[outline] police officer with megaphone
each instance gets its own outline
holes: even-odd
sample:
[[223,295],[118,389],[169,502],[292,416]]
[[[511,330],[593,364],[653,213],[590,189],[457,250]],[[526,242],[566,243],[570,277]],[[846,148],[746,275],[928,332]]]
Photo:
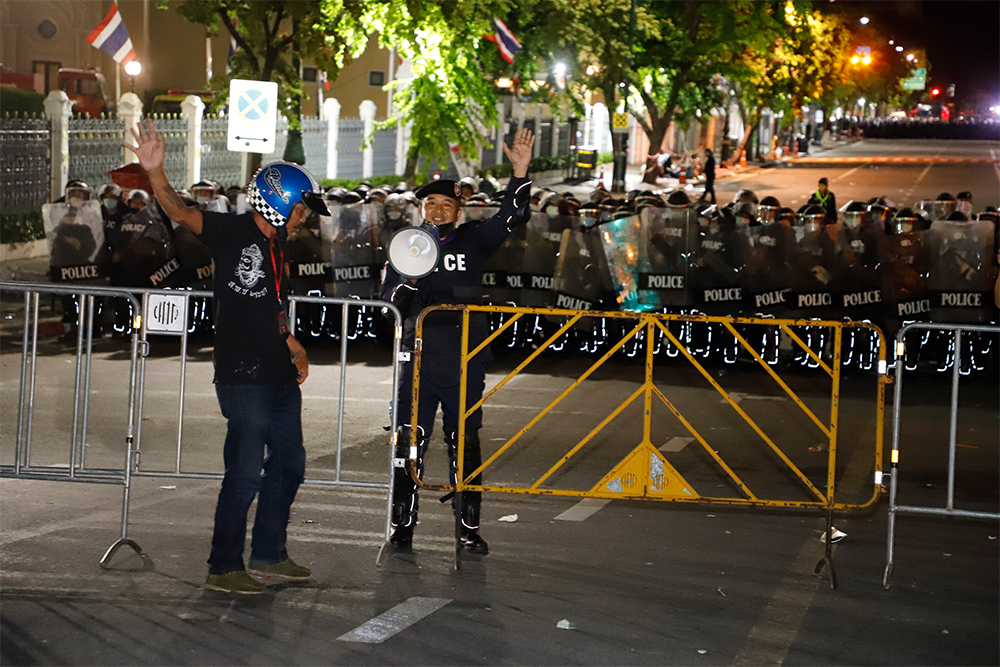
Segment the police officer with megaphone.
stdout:
[[[516,134],[512,147],[502,146],[514,169],[500,211],[489,219],[466,223],[456,228],[461,212],[461,184],[452,180],[434,180],[417,191],[423,225],[407,239],[408,230],[399,231],[390,244],[389,261],[383,272],[381,297],[397,306],[405,319],[403,347],[408,351],[414,350],[416,320],[423,308],[436,304],[480,304],[482,297],[482,276],[485,263],[515,228],[529,220],[530,179],[526,176],[534,142],[533,132],[523,129]],[[425,318],[422,335],[419,401],[414,407],[412,357],[403,363],[397,403],[398,413],[397,456],[405,458],[411,439],[411,429],[417,429],[418,455],[418,477],[423,475],[423,462],[439,403],[443,413],[444,438],[448,448],[452,484],[456,482],[462,329],[460,312],[437,312]],[[418,502],[416,486],[406,468],[397,468],[394,481],[391,542],[396,549],[409,550],[417,517]],[[488,554],[488,544],[478,535],[481,493],[466,492],[460,503],[452,502],[461,519],[460,543],[470,553]],[[482,465],[479,432],[483,422],[481,408],[466,421],[463,470],[466,475]],[[466,405],[474,405],[482,396],[485,386],[486,363],[492,359],[488,347],[467,363]],[[488,322],[483,312],[470,315],[469,350],[479,345],[489,333]],[[415,236],[429,233],[437,242],[437,256],[427,263],[427,243]],[[413,262],[391,260],[397,256],[392,247],[399,242],[412,252]],[[482,484],[480,474],[471,483]]]

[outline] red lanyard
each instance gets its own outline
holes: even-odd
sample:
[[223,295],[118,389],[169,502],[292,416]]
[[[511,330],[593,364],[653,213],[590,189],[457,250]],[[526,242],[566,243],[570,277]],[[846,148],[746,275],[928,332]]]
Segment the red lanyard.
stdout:
[[[272,261],[272,265],[274,269],[276,286],[276,294],[279,304],[281,303],[280,286],[284,267],[283,258],[283,254],[280,248],[279,249],[278,260],[275,259],[274,250],[274,245],[272,242],[269,246]],[[280,265],[281,270],[278,269]]]

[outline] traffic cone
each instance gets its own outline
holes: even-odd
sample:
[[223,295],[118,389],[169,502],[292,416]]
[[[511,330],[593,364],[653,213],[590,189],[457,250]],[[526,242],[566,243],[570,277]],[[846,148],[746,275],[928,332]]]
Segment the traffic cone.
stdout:
[[747,167],[746,153],[746,149],[742,150],[741,155],[739,161],[739,165],[742,169]]
[[680,170],[679,177],[679,185],[686,185],[687,181],[686,172],[686,167],[682,166]]
[[796,158],[799,156],[798,145],[798,141],[797,139],[793,141],[792,156]]
[[435,181],[440,180],[440,173],[437,171],[434,172],[433,179]]
[[604,184],[605,174],[603,168],[600,173],[599,182],[599,187],[602,188],[606,189],[605,182]]

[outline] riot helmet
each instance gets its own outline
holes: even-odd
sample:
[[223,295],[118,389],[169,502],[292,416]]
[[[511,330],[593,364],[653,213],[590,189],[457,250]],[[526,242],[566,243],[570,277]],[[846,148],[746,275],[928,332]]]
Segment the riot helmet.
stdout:
[[478,184],[475,178],[471,177],[466,177],[459,180],[462,191],[462,196],[466,199],[478,193]]
[[559,204],[562,198],[558,193],[552,192],[545,192],[541,197],[539,201],[539,211],[550,216],[558,215],[559,211]]
[[756,195],[752,190],[746,189],[741,189],[734,195],[733,203],[746,202],[751,202],[755,205],[759,203],[759,201]]
[[92,194],[91,189],[87,183],[81,180],[70,180],[65,187],[64,191],[65,201],[77,207],[82,206],[84,201],[90,201]]
[[284,226],[296,205],[301,202],[320,215],[329,215],[329,211],[323,201],[321,189],[309,172],[297,164],[289,162],[277,162],[261,167],[253,177],[247,189],[247,200],[251,207],[269,223],[277,227]]
[[215,198],[216,188],[214,184],[206,180],[203,180],[191,186],[190,192],[196,201],[199,207],[203,209]]
[[973,208],[973,194],[969,191],[963,191],[957,194],[957,202],[956,206],[958,210],[962,212],[971,219]]
[[129,194],[127,203],[130,208],[134,210],[142,210],[150,203],[150,195],[141,189],[133,189]]
[[324,193],[324,200],[331,201],[337,203],[341,203],[343,196],[348,192],[343,187],[332,187]]
[[385,217],[394,222],[402,219],[408,206],[408,202],[399,193],[391,193],[385,198],[384,205]]
[[371,203],[384,203],[387,195],[387,192],[382,188],[374,188],[368,192],[368,201]]
[[855,228],[859,227],[865,222],[868,212],[867,204],[852,200],[841,207],[840,212],[843,216],[844,226],[848,228]]
[[797,210],[796,225],[805,228],[811,232],[819,231],[823,226],[826,219],[826,211],[822,206],[805,204]]
[[932,214],[934,220],[942,220],[946,219],[948,215],[957,209],[957,202],[952,194],[943,191],[932,204]]
[[904,234],[914,232],[922,221],[919,215],[910,208],[903,208],[897,211],[890,224],[887,225],[887,231],[896,234]]
[[955,210],[947,215],[944,219],[948,221],[964,222],[968,222],[969,218],[966,214],[959,210]]
[[347,205],[352,204],[363,203],[364,199],[361,194],[355,191],[347,191],[341,198],[341,204]]
[[575,197],[567,197],[565,196],[559,200],[558,210],[560,215],[569,216],[578,216],[581,204]]
[[404,181],[400,181],[395,185],[394,190],[396,193],[400,194],[404,193],[410,189],[408,184]]
[[756,202],[748,201],[741,201],[734,203],[732,209],[732,213],[735,218],[737,224],[748,225],[755,222],[756,218]]
[[771,196],[765,196],[760,202],[757,207],[757,216],[761,223],[766,224],[776,222],[779,209],[781,208],[779,200],[775,197]]
[[98,187],[98,197],[103,207],[109,211],[115,211],[121,201],[122,193],[121,187],[114,183],[106,183]]
[[796,214],[794,210],[788,207],[782,207],[778,209],[777,217],[777,221],[781,223],[784,228],[795,226],[796,221]]
[[670,193],[666,198],[666,204],[668,208],[681,208],[689,206],[691,202],[689,197],[686,191],[680,189],[676,189]]
[[893,217],[893,211],[886,206],[880,203],[873,203],[868,206],[869,219],[876,224],[888,225]]

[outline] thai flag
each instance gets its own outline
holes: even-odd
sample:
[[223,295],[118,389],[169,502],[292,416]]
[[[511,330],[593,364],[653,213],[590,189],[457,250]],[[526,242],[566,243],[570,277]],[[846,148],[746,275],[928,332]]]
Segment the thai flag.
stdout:
[[125,25],[119,12],[117,3],[113,3],[112,7],[106,17],[90,34],[86,39],[88,43],[110,55],[118,63],[124,65],[135,59],[136,55]]
[[495,34],[485,36],[485,38],[496,43],[503,58],[507,63],[512,63],[515,55],[522,49],[521,44],[502,20],[494,18],[493,20],[496,30]]

